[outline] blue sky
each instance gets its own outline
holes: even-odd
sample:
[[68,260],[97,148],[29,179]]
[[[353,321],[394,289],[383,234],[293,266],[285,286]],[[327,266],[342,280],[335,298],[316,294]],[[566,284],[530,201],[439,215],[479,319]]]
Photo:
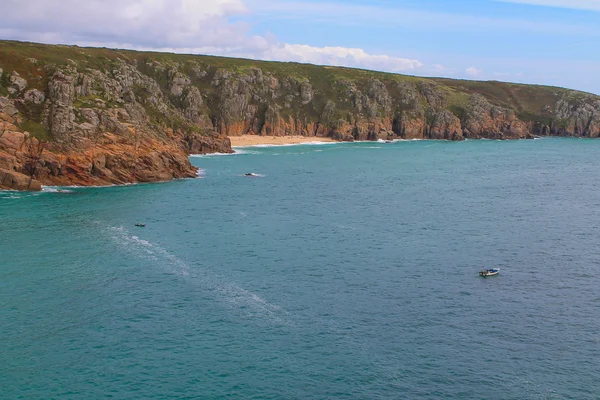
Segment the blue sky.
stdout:
[[6,0],[5,15],[12,15],[0,24],[0,37],[34,41],[236,56],[272,60],[309,62],[319,64],[341,65],[417,75],[521,82],[563,86],[600,94],[600,0],[371,0],[124,0]]
[[[485,0],[444,1],[436,0],[388,0],[370,1],[352,0],[332,2],[312,1],[293,2],[289,1],[268,2],[259,0],[249,0],[248,5],[254,12],[246,17],[256,33],[270,32],[286,43],[302,43],[317,47],[328,46],[359,47],[370,53],[382,54],[419,60],[425,66],[415,74],[471,78],[505,80],[566,86],[600,93],[600,5],[600,1],[579,2],[580,9],[570,8],[574,2],[564,1],[565,8]],[[562,3],[549,1],[556,5]]]

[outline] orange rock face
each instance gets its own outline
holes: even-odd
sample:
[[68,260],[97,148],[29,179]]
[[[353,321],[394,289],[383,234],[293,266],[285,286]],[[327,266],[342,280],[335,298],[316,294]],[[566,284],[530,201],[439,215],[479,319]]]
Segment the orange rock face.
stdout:
[[351,123],[341,120],[334,126],[321,124],[314,122],[308,122],[292,118],[285,119],[280,117],[265,123],[260,129],[246,123],[238,123],[223,127],[223,132],[229,132],[229,136],[239,136],[245,134],[272,136],[288,136],[325,137],[340,141],[367,141],[399,139],[433,139],[462,140],[462,134],[461,121],[450,113],[440,111],[441,117],[436,119],[433,123],[427,124],[425,117],[397,121],[387,118],[382,118],[370,121],[366,120],[361,120]]
[[196,168],[190,165],[187,155],[183,150],[170,144],[156,140],[147,140],[137,144],[128,142],[111,134],[104,134],[101,143],[90,145],[83,149],[73,149],[65,151],[51,147],[41,156],[35,177],[45,184],[56,185],[69,185],[98,186],[129,183],[167,181],[178,178],[190,178],[196,176]]
[[0,188],[5,189],[11,190],[30,191],[40,191],[42,188],[41,183],[37,180],[33,179],[26,175],[13,171],[6,170],[4,169],[0,169]]
[[178,141],[154,138],[146,134],[138,139],[134,136],[125,136],[107,133],[94,141],[83,141],[76,147],[62,147],[56,144],[45,145],[25,132],[21,132],[9,121],[1,121],[0,126],[0,188],[19,190],[40,190],[42,185],[65,185],[100,186],[140,182],[167,181],[178,178],[190,178],[196,176],[197,169],[190,164],[182,138],[180,146],[175,145]]
[[[0,79],[0,167],[3,171],[3,187],[24,187],[23,174],[30,180],[50,185],[103,185],[160,181],[195,176],[195,169],[186,157],[190,154],[232,153],[229,137],[243,135],[325,137],[340,141],[411,139],[462,140],[466,138],[520,139],[541,135],[600,137],[600,97],[567,89],[489,82],[476,82],[421,78],[356,70],[314,66],[243,62],[235,67],[201,56],[173,56],[147,53],[87,49],[84,57],[81,49],[3,42],[0,46],[0,60],[11,60],[11,66],[0,65],[4,79]],[[27,54],[38,50],[39,65],[33,70]],[[55,55],[71,51],[71,56],[60,62]],[[41,143],[32,137],[47,138],[49,144]]]

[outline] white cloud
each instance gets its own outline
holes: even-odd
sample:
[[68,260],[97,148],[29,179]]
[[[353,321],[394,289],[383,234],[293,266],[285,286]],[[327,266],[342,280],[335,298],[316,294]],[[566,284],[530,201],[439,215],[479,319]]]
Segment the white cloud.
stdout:
[[600,0],[494,0],[500,2],[522,4],[551,7],[573,9],[585,10],[592,11],[600,11]]
[[481,76],[483,72],[482,70],[473,66],[468,68],[464,71],[471,77],[476,78]]
[[[552,34],[585,36],[591,45],[600,34],[600,27],[587,25],[576,26],[554,21],[498,18],[472,15],[402,9],[388,1],[365,5],[334,2],[263,0],[0,0],[4,18],[0,26],[0,38],[80,45],[244,57],[256,59],[304,62],[327,65],[335,65],[423,75],[520,80],[525,76],[545,84],[556,84],[598,91],[598,83],[592,79],[582,80],[582,76],[594,77],[598,68],[598,62],[577,63],[578,74],[561,73],[558,77],[550,76],[550,72],[542,73],[537,60],[526,65],[508,66],[504,58],[492,62],[488,59],[477,58],[467,61],[462,57],[454,57],[450,54],[437,55],[438,59],[429,59],[427,66],[412,57],[403,58],[400,54],[386,54],[382,52],[371,52],[366,49],[330,46],[318,47],[301,44],[283,43],[274,36],[251,34],[250,25],[239,20],[260,20],[264,23],[270,20],[296,19],[303,21],[326,20],[330,27],[352,25],[351,29],[367,29],[374,24],[408,29],[412,31],[429,30],[446,33],[454,31],[477,32],[508,30],[548,35]],[[576,8],[593,9],[600,0],[563,0],[559,3]],[[555,58],[543,65],[552,64],[554,71],[573,71],[573,60],[560,60]],[[551,3],[558,5],[559,0],[496,0],[508,2]],[[502,64],[506,70],[495,74],[483,72],[493,70]],[[444,66],[434,63],[441,61],[439,57],[444,57]],[[480,66],[466,69],[465,63]],[[512,77],[501,72],[511,71]],[[515,73],[523,70],[526,75]]]
[[265,59],[272,60],[290,60],[307,63],[327,65],[340,65],[359,68],[383,70],[393,72],[402,72],[413,71],[422,67],[424,65],[417,60],[414,60],[383,55],[376,55],[370,54],[359,48],[331,47],[316,47],[305,45],[282,44],[278,46],[274,46],[268,49],[263,55]]
[[83,2],[79,0],[4,0],[3,15],[11,17],[3,19],[2,30],[33,41],[37,37],[58,39],[68,43],[77,42],[110,42],[152,47],[180,46],[187,47],[209,45],[228,46],[237,45],[246,35],[247,27],[241,23],[234,24],[227,21],[229,17],[248,12],[245,4],[240,0],[128,0],[87,0]]
[[157,50],[185,53],[222,55],[283,61],[293,61],[327,65],[336,65],[396,72],[410,72],[420,68],[424,65],[416,60],[367,53],[364,49],[339,47],[316,47],[300,44],[280,43],[276,38],[250,35],[248,25],[238,22],[231,22],[232,17],[249,14],[249,10],[243,0],[88,0],[84,2],[77,0],[2,0],[8,3],[3,6],[4,15],[12,16],[3,21],[0,36],[5,38],[56,43],[127,48],[142,50]]

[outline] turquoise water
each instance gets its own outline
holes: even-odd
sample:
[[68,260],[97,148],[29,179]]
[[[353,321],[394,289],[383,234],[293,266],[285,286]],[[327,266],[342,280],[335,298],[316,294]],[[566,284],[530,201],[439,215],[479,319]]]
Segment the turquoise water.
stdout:
[[[5,192],[0,194],[0,398],[13,399],[128,399],[201,398],[312,399],[335,398],[378,399],[596,399],[600,397],[600,156],[600,140],[544,139],[532,141],[403,142],[314,145],[244,149],[241,155],[192,158],[203,171],[203,178],[161,184],[29,194]],[[485,266],[501,266],[500,277],[478,278],[477,271]],[[255,179],[242,176],[249,171],[263,175]],[[135,228],[135,222],[146,222],[146,228]]]

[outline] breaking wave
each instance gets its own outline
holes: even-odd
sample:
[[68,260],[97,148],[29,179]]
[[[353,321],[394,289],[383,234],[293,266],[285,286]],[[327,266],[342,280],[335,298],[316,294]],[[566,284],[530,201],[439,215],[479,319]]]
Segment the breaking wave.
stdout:
[[252,151],[247,149],[247,147],[232,147],[232,148],[234,152],[232,153],[220,153],[198,154],[190,154],[189,157],[194,158],[208,158],[224,156],[232,156],[248,154],[259,154],[259,152],[257,151]]
[[231,156],[237,154],[235,153],[211,153],[207,154],[190,154],[189,157],[194,158],[205,158],[209,157],[226,156]]
[[[69,190],[64,187],[54,186],[42,186],[42,192],[51,193],[72,193],[72,190]],[[75,187],[70,187],[73,188]]]

